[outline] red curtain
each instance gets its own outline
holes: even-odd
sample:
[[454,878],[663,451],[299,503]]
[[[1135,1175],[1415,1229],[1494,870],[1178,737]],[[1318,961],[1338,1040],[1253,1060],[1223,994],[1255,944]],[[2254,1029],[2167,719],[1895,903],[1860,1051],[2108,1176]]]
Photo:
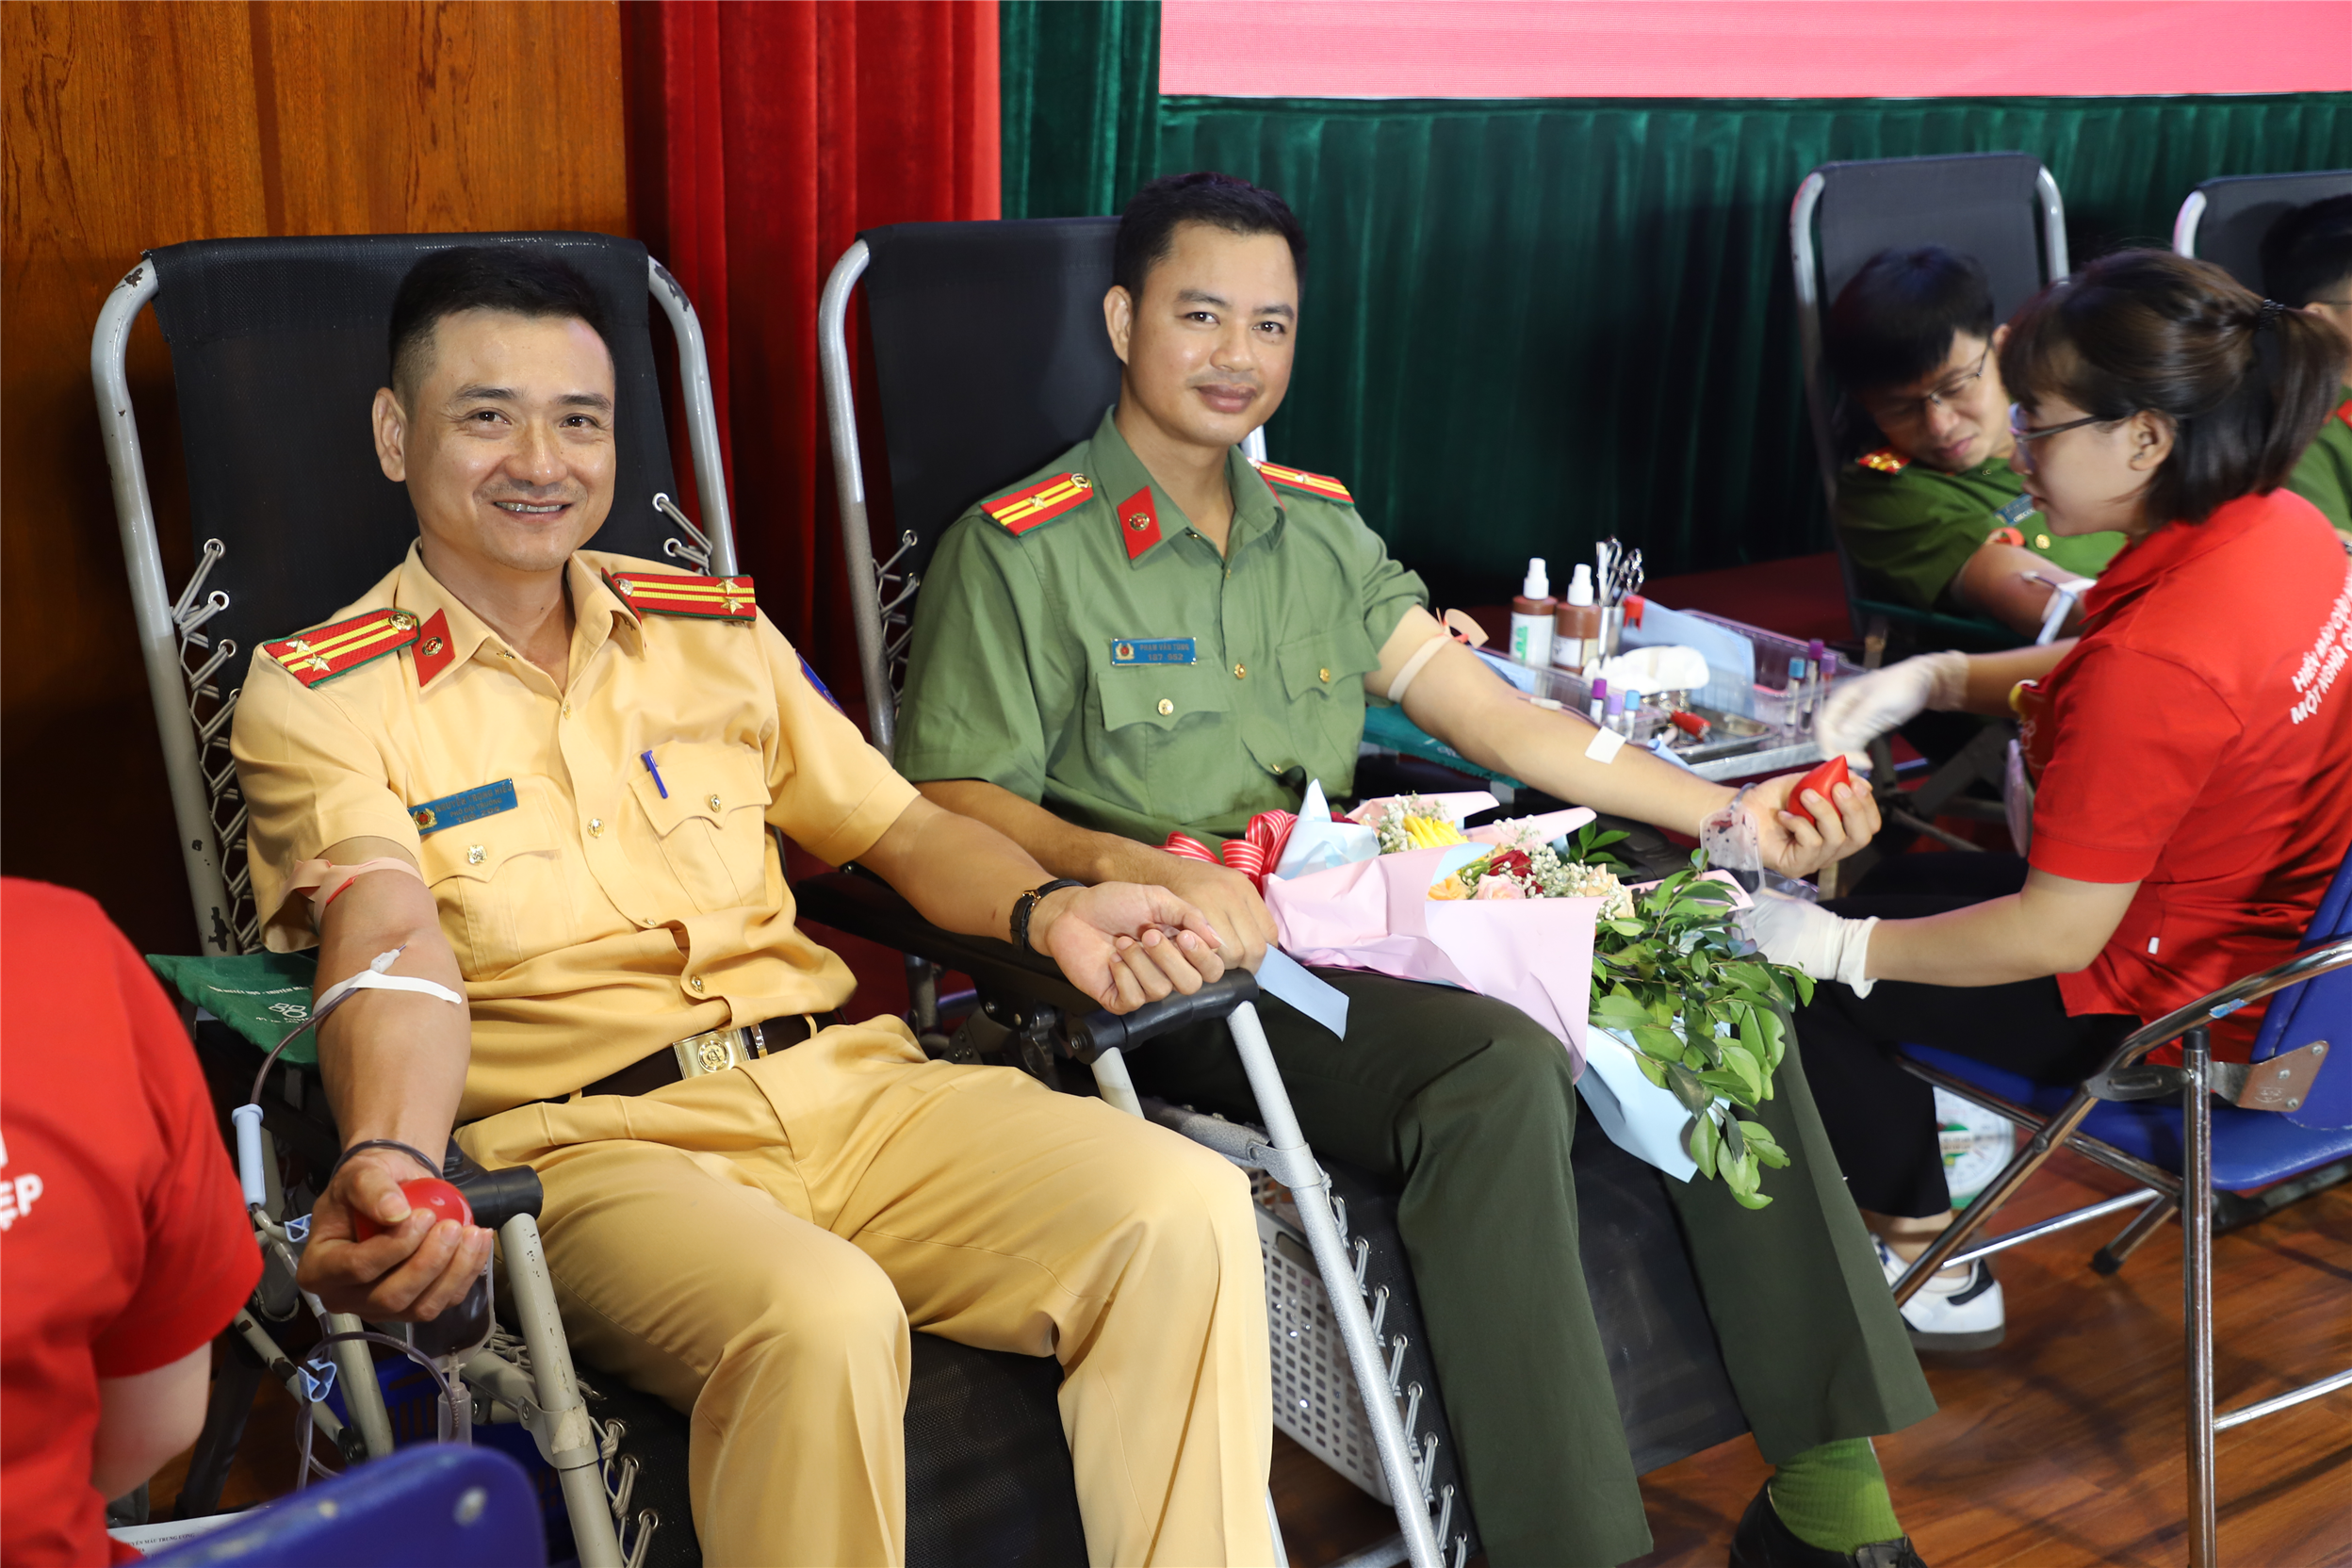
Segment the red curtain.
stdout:
[[[740,554],[770,615],[814,663],[854,715],[862,711],[816,356],[815,316],[819,292],[833,265],[861,229],[906,221],[994,219],[1000,210],[997,7],[993,0],[630,0],[624,8],[631,215],[636,233],[689,292],[706,333]],[[672,419],[680,487],[694,492],[681,419]]]

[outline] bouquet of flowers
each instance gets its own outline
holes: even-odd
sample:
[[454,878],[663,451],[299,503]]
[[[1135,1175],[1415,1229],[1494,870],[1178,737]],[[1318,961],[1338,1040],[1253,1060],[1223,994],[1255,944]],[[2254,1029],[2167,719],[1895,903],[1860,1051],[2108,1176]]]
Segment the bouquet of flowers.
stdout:
[[1463,831],[1460,819],[1492,799],[1411,796],[1365,803],[1350,820],[1379,832],[1380,855],[1266,885],[1284,949],[1302,963],[1358,969],[1459,987],[1514,1004],[1556,1035],[1572,1054],[1584,1096],[1612,1140],[1677,1179],[1720,1178],[1742,1205],[1761,1208],[1760,1168],[1785,1167],[1788,1157],[1761,1123],[1743,1116],[1772,1095],[1772,1076],[1785,1052],[1785,1008],[1811,991],[1805,976],[1756,958],[1733,919],[1743,895],[1725,878],[1706,875],[1704,858],[1653,886],[1627,886],[1607,846],[1624,835],[1595,832],[1584,810]]

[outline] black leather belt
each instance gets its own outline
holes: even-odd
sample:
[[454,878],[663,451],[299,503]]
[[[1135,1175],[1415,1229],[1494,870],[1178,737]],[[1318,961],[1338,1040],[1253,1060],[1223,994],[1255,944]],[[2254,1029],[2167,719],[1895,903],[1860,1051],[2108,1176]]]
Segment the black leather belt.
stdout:
[[721,1070],[787,1050],[842,1021],[838,1010],[819,1014],[787,1015],[754,1025],[707,1032],[662,1048],[628,1067],[584,1086],[580,1095],[642,1095],[691,1077]]

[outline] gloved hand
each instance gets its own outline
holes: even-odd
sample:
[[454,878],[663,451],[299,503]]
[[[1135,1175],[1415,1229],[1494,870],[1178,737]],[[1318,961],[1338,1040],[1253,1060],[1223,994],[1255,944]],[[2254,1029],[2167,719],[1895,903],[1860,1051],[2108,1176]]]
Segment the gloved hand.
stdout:
[[1824,756],[1859,751],[1871,741],[1929,709],[1956,710],[1964,704],[1968,668],[1967,655],[1943,651],[1921,655],[1837,684],[1816,722],[1815,738]]
[[1866,956],[1870,934],[1878,923],[1877,917],[1855,920],[1839,917],[1808,901],[1767,890],[1756,894],[1751,907],[1740,914],[1741,924],[1771,961],[1797,969],[1817,980],[1837,980],[1849,986],[1858,996],[1868,996],[1875,982],[1866,977]]

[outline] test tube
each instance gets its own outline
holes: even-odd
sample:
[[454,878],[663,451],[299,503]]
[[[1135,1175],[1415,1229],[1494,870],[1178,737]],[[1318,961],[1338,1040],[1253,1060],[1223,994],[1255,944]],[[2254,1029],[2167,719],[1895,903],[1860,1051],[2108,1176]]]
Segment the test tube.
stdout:
[[1809,724],[1813,715],[1817,711],[1821,691],[1821,675],[1826,648],[1820,638],[1809,640],[1807,654],[1808,676],[1803,722]]
[[1591,694],[1588,715],[1595,725],[1603,724],[1606,715],[1609,686],[1606,679],[1595,678],[1591,684]]

